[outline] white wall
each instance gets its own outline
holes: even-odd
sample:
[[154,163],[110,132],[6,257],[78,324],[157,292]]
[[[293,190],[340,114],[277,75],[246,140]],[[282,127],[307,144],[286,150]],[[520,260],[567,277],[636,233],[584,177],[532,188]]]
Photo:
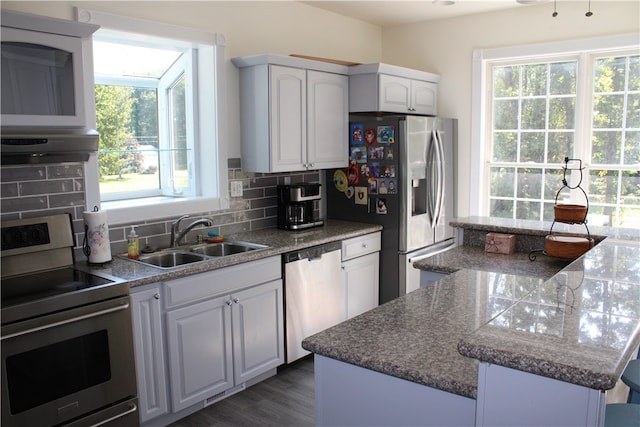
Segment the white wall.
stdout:
[[470,175],[471,161],[476,162],[480,159],[471,159],[471,115],[472,53],[474,49],[481,49],[542,43],[554,41],[591,38],[599,36],[629,33],[640,33],[640,1],[607,2],[592,2],[593,17],[585,17],[588,1],[563,1],[557,1],[558,17],[552,18],[553,3],[533,6],[513,8],[508,10],[383,29],[382,62],[436,73],[442,75],[439,90],[439,116],[459,118],[458,180],[458,216],[465,216],[478,213],[470,211],[469,194],[477,188]]
[[229,112],[228,116],[229,140],[227,152],[230,158],[240,157],[239,92],[237,70],[229,60],[233,57],[260,53],[299,54],[358,62],[377,62],[381,60],[382,32],[380,27],[345,17],[297,2],[287,1],[133,1],[43,1],[1,1],[1,8],[65,19],[74,20],[74,6],[91,9],[221,33],[226,37],[227,75],[229,85],[227,89]]

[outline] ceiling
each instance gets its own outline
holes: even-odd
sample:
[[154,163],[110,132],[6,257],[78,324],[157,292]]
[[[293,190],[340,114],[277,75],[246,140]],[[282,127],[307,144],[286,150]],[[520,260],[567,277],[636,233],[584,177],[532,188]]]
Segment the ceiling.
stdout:
[[[536,4],[551,3],[551,0],[458,0],[451,2],[424,0],[401,0],[395,1],[373,0],[353,0],[347,1],[318,0],[300,2],[342,15],[377,25],[382,27],[398,25],[482,13],[519,7],[526,7]],[[583,1],[587,10],[589,0],[557,0],[558,2],[565,1]],[[590,0],[594,2],[602,2],[611,0]],[[450,5],[444,5],[439,3],[455,3]],[[551,14],[553,6],[549,5]]]

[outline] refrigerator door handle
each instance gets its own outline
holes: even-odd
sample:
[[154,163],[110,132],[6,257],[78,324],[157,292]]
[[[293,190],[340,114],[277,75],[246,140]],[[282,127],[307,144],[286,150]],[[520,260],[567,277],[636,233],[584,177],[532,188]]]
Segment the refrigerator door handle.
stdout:
[[434,159],[437,142],[436,130],[432,130],[431,135],[431,142],[428,146],[426,163],[429,168],[428,175],[430,179],[427,186],[427,206],[430,224],[431,228],[435,228],[436,215],[437,189],[433,182],[438,180],[437,173],[433,168],[434,164]]
[[436,148],[435,150],[437,159],[436,163],[437,169],[438,182],[437,187],[435,207],[435,213],[433,227],[435,227],[441,215],[444,202],[444,149],[441,136],[440,131],[434,131]]

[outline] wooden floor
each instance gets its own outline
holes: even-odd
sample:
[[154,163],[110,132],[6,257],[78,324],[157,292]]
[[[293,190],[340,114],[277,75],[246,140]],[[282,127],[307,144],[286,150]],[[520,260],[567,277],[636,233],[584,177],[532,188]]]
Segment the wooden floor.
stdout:
[[255,385],[241,392],[201,410],[171,425],[171,427],[240,426],[294,426],[298,427],[309,426],[314,426],[314,393],[313,358],[308,358],[283,369],[277,375]]

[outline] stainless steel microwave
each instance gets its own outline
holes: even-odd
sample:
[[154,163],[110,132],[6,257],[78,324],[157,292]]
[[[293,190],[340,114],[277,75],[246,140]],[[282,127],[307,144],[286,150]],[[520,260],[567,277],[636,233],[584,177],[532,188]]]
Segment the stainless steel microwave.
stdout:
[[23,126],[34,127],[83,127],[93,125],[87,122],[87,94],[92,95],[93,85],[93,78],[91,70],[91,34],[99,28],[95,25],[2,10],[1,27],[1,116],[3,126],[19,127]]

